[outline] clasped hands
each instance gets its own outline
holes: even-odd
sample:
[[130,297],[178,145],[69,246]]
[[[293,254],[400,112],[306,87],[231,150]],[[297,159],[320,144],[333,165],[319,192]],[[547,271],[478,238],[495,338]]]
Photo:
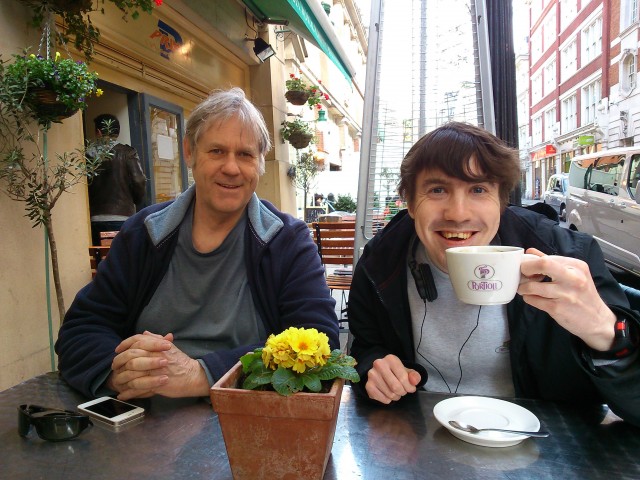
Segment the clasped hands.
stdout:
[[[539,257],[522,260],[521,271],[523,278],[518,289],[525,302],[548,313],[559,325],[580,338],[590,347],[595,350],[605,351],[611,348],[614,335],[615,314],[608,308],[598,293],[588,266],[584,261],[569,257],[557,256],[547,256],[538,250],[531,248],[525,252]],[[390,354],[374,361],[368,373],[368,378],[365,388],[369,397],[382,403],[387,404],[398,400],[407,394],[415,392],[421,376],[417,371],[407,368],[397,356]],[[542,282],[547,277],[550,281]]]
[[208,395],[209,385],[208,380],[203,368],[197,360],[191,358],[175,346],[172,332],[163,336],[146,331],[142,334],[136,334],[122,341],[115,349],[116,355],[112,362],[112,372],[107,380],[107,387],[119,393],[117,397],[122,400],[150,397],[157,394],[168,397],[181,397],[204,396]]

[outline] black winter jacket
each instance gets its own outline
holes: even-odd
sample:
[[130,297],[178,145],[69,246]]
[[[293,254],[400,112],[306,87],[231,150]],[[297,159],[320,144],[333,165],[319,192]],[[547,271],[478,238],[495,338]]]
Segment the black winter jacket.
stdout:
[[[594,367],[587,346],[555,322],[548,314],[525,303],[519,294],[507,306],[510,339],[510,357],[516,397],[543,399],[582,405],[607,404],[617,415],[634,424],[640,425],[640,356],[636,351],[635,358],[623,369],[608,367]],[[354,338],[351,353],[358,362],[357,369],[363,379],[353,388],[364,396],[367,373],[376,359],[392,354],[398,356],[408,367],[425,372],[416,362],[407,287],[407,255],[409,242],[415,232],[414,223],[406,211],[402,211],[377,235],[367,244],[355,270],[349,297],[349,325]],[[566,229],[544,216],[520,207],[510,206],[502,214],[498,235],[501,244],[537,249],[549,255],[560,255],[578,258],[587,262],[599,293],[605,302],[614,312],[640,324],[640,314],[629,309],[629,303],[623,291],[607,269],[599,246],[591,236]]]

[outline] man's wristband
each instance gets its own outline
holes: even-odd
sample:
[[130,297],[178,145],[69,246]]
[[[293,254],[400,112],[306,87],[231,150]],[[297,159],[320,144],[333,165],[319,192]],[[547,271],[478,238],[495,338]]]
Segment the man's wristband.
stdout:
[[621,359],[633,353],[640,343],[640,334],[637,325],[633,322],[624,317],[619,317],[614,324],[614,341],[611,348],[605,352],[595,352],[594,358],[603,359]]

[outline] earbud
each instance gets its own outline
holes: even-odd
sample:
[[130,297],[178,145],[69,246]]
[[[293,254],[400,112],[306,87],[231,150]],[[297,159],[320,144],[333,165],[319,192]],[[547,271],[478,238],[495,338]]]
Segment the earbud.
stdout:
[[438,298],[437,291],[432,273],[429,265],[425,263],[418,264],[415,259],[415,254],[419,240],[417,236],[414,238],[411,250],[411,256],[408,263],[410,271],[414,279],[416,287],[421,299],[431,302]]

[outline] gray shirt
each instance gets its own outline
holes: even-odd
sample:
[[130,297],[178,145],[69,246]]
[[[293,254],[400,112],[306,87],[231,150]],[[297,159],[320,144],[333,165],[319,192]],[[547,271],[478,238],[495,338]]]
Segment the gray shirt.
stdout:
[[[454,392],[468,394],[514,397],[514,393],[509,356],[509,335],[505,305],[480,306],[466,304],[458,300],[454,292],[448,275],[431,264],[431,268],[439,297],[435,301],[426,303],[420,298],[410,271],[407,266],[408,293],[410,305],[416,362],[424,366],[427,370],[429,376],[424,388],[429,391],[442,392]],[[416,253],[418,263],[429,263],[424,247],[420,245]]]
[[151,300],[140,315],[136,327],[138,333],[148,330],[159,334],[174,333],[174,344],[191,358],[198,358],[211,351],[236,347],[240,345],[265,342],[266,332],[254,305],[246,273],[244,254],[246,215],[242,218],[219,247],[209,253],[200,253],[193,247],[192,230],[193,205],[180,228],[178,242],[167,272]]

